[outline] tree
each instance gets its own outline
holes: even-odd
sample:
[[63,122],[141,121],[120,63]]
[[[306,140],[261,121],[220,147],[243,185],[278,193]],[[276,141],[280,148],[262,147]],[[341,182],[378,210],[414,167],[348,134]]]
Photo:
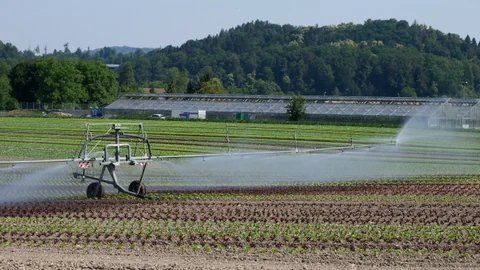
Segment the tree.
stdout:
[[39,84],[35,76],[37,68],[36,67],[36,62],[30,61],[28,62],[22,62],[14,66],[9,75],[10,82],[12,89],[12,96],[20,102],[35,102],[36,98],[35,94],[39,87]]
[[297,95],[293,94],[289,102],[286,107],[287,111],[287,115],[289,116],[289,120],[293,121],[297,121],[306,119],[307,117],[305,103],[306,105],[306,101],[304,97],[299,94]]
[[197,90],[197,83],[192,79],[191,78],[188,82],[187,86],[186,93],[191,94],[195,93]]
[[64,53],[68,53],[68,54],[72,52],[70,51],[69,47],[69,43],[68,42],[63,45],[64,47]]
[[270,81],[266,81],[259,79],[261,80],[256,80],[253,84],[253,85],[249,94],[260,95],[282,95],[284,94],[281,89],[275,82]]
[[40,47],[41,46],[37,45],[34,52],[35,52],[36,55],[40,55]]
[[16,106],[17,102],[11,95],[12,90],[9,79],[7,75],[9,74],[10,68],[6,63],[0,63],[0,110],[7,110],[14,109]]
[[11,68],[8,64],[4,62],[0,62],[0,76],[6,76],[10,73],[11,69]]
[[107,68],[106,65],[99,61],[78,61],[76,68],[80,71],[83,76],[82,84],[82,88],[87,92],[88,96],[88,102],[91,103],[104,104],[108,103],[112,101],[117,97],[118,91],[118,86],[116,80],[116,74],[112,71]]
[[403,97],[417,97],[417,93],[416,93],[414,88],[410,87],[404,87],[400,93],[400,96]]
[[5,75],[1,75],[0,78],[0,110],[8,110],[15,109],[17,104],[17,102],[10,94],[12,90],[8,77]]
[[166,92],[169,93],[184,93],[187,89],[187,85],[189,81],[188,79],[188,75],[187,71],[181,72],[176,68],[172,68],[167,70],[166,75],[166,79],[167,87]]
[[339,91],[338,87],[335,87],[332,93],[333,96],[341,96],[341,92]]
[[119,78],[119,82],[120,86],[123,86],[128,87],[136,84],[133,70],[132,66],[129,61],[120,66]]
[[82,86],[83,76],[80,71],[76,69],[76,61],[68,60],[56,60],[52,58],[41,60],[36,62],[36,69],[35,78],[38,82],[39,86],[35,94],[36,98],[42,102],[58,104],[59,103],[82,103],[88,101],[88,94]]
[[214,75],[211,69],[206,69],[199,77],[199,82],[198,82],[201,89],[201,85],[204,83],[212,81],[214,79]]
[[202,83],[201,87],[199,91],[197,91],[197,94],[224,94],[227,92],[226,91],[220,81],[220,80],[216,79],[216,78],[209,81]]
[[75,54],[75,56],[79,59],[83,58],[82,57],[82,51],[80,47],[78,47],[74,54]]
[[151,69],[150,64],[147,58],[146,57],[142,57],[133,63],[133,68],[136,82],[139,84],[142,84],[146,82],[151,78],[151,74],[150,71]]
[[186,93],[209,94],[223,94],[227,93],[220,79],[214,77],[212,70],[211,72],[211,67],[205,67],[202,72],[199,76],[188,81],[186,88]]

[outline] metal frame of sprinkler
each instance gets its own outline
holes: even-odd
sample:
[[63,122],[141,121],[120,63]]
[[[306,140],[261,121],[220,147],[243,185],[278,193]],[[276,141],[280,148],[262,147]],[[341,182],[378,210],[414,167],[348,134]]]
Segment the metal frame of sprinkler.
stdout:
[[[89,133],[91,124],[86,124],[86,139],[79,153],[77,158],[82,160],[77,169],[73,174],[74,178],[89,179],[96,181],[87,187],[87,197],[92,198],[101,198],[104,193],[102,183],[110,184],[120,192],[128,194],[136,197],[145,198],[146,189],[143,183],[143,179],[148,163],[152,156],[151,147],[143,128],[143,124],[132,124],[137,126],[139,135],[127,134],[122,131],[130,129],[119,124],[112,124],[111,128],[105,133],[100,135],[94,136]],[[130,183],[128,189],[122,186],[119,182],[115,170],[122,164],[134,166],[139,165],[143,167],[141,173],[140,178]],[[96,149],[104,139],[113,137],[116,143],[110,144],[106,144],[101,152],[102,156],[99,158],[91,155]],[[97,161],[99,161],[98,165],[102,166],[101,172],[99,178],[93,175],[88,173],[88,169],[94,166]],[[135,139],[134,150],[132,154],[132,146],[128,143],[121,143],[121,138]],[[121,151],[124,147],[127,151],[126,156],[120,156]],[[105,179],[105,171],[110,174],[112,180]],[[95,145],[89,149],[89,145],[95,141]],[[110,154],[113,148],[113,155]],[[140,152],[141,155],[135,155]]]
[[[289,150],[254,152],[232,152],[228,126],[226,124],[225,133],[225,139],[228,147],[226,153],[210,154],[201,154],[174,156],[156,156],[152,155],[151,146],[146,134],[142,123],[123,123],[108,124],[110,127],[105,133],[95,136],[91,133],[90,126],[105,126],[106,124],[86,124],[85,126],[85,141],[82,145],[77,155],[71,159],[40,160],[18,161],[1,161],[0,164],[43,163],[78,162],[78,166],[73,174],[74,178],[80,178],[83,183],[87,179],[94,181],[87,188],[87,197],[101,199],[104,195],[104,189],[101,183],[110,184],[120,192],[140,198],[149,198],[146,194],[146,188],[143,181],[147,165],[154,160],[201,158],[213,157],[232,156],[274,155],[300,153],[314,153],[328,151],[340,151],[351,150],[357,148],[371,148],[371,145],[354,145],[353,137],[350,140],[350,145],[341,147],[320,148],[306,149],[299,149],[297,139],[297,132],[293,131],[294,149]],[[127,189],[120,184],[115,170],[121,165],[142,166],[141,174],[137,180],[132,181]],[[93,169],[96,165],[101,166],[101,171],[99,177],[93,175]],[[124,132],[124,130],[129,130],[131,126],[137,128],[137,134],[129,134]],[[387,144],[397,146],[397,142],[394,140]],[[104,140],[112,140],[113,138],[114,143],[105,143]],[[110,176],[111,180],[105,178],[107,171]],[[123,142],[128,139],[127,143]],[[98,152],[99,148],[103,148]]]

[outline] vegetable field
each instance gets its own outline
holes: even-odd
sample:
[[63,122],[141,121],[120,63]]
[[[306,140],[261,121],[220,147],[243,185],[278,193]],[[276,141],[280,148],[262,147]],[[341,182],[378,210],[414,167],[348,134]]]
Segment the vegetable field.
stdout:
[[[250,268],[298,268],[315,269],[350,265],[435,268],[440,267],[480,267],[480,136],[479,132],[427,131],[428,136],[410,136],[398,145],[379,146],[391,142],[403,131],[389,128],[229,123],[227,128],[232,152],[317,148],[349,145],[373,147],[344,152],[255,158],[210,159],[186,161],[160,161],[151,165],[146,184],[152,200],[140,200],[107,190],[106,199],[89,201],[84,194],[87,184],[70,178],[75,165],[0,166],[0,250],[9,251],[39,252],[67,254],[54,262],[52,267],[100,268],[106,265],[99,257],[88,262],[68,258],[99,254],[146,258],[143,262],[133,265],[140,269],[169,269],[159,261],[153,262],[148,257],[180,256],[206,259],[210,264],[200,268],[234,268],[240,262],[249,262]],[[82,119],[0,118],[0,160],[17,160],[71,158],[84,139]],[[155,155],[172,155],[227,152],[226,123],[196,122],[143,121]],[[177,269],[196,269],[195,262],[177,264]],[[135,172],[126,170],[120,175],[129,180]],[[14,266],[23,267],[25,262],[14,259]],[[237,264],[221,265],[218,260],[226,260]],[[104,132],[104,128],[90,130],[94,133]],[[133,266],[125,261],[121,266]]]

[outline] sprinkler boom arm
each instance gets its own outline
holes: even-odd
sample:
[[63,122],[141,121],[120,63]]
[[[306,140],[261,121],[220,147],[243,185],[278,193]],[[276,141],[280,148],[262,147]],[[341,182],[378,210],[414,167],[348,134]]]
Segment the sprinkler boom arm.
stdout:
[[[104,193],[102,183],[113,185],[120,192],[142,198],[149,198],[145,196],[146,191],[145,186],[142,182],[147,165],[154,160],[178,159],[239,156],[273,155],[288,154],[301,154],[331,151],[342,151],[351,150],[357,148],[371,148],[371,145],[354,145],[353,139],[350,140],[350,145],[339,147],[304,149],[298,149],[296,132],[292,135],[295,142],[294,148],[290,150],[255,152],[232,152],[230,146],[230,142],[228,134],[228,125],[226,128],[226,138],[228,145],[228,151],[224,153],[201,154],[185,155],[170,155],[156,156],[152,155],[151,145],[143,129],[143,124],[123,124],[133,126],[134,125],[138,127],[138,135],[124,133],[122,130],[129,129],[121,124],[111,124],[111,127],[106,133],[94,136],[90,134],[90,124],[86,124],[85,141],[75,158],[67,159],[37,160],[0,161],[0,165],[8,164],[45,163],[78,162],[80,163],[73,174],[74,178],[81,178],[82,181],[89,179],[95,181],[87,187],[87,197],[92,198],[101,198]],[[143,167],[139,179],[132,182],[128,189],[120,185],[115,170],[122,165],[139,165]],[[95,176],[88,170],[96,165],[101,166],[101,171],[100,176]],[[378,144],[374,146],[387,145],[396,145],[396,141],[392,141],[387,144]],[[112,180],[105,179],[105,173],[109,174]],[[121,142],[121,140],[128,140],[129,143]],[[98,152],[97,148],[104,148]],[[97,158],[96,154],[103,154]],[[139,156],[136,152],[140,152]]]

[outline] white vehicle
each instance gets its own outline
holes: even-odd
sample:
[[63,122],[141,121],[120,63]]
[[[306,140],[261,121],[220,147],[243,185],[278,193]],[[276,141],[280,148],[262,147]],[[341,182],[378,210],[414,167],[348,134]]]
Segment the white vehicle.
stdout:
[[154,119],[159,119],[164,120],[167,118],[162,114],[154,114],[150,116]]

